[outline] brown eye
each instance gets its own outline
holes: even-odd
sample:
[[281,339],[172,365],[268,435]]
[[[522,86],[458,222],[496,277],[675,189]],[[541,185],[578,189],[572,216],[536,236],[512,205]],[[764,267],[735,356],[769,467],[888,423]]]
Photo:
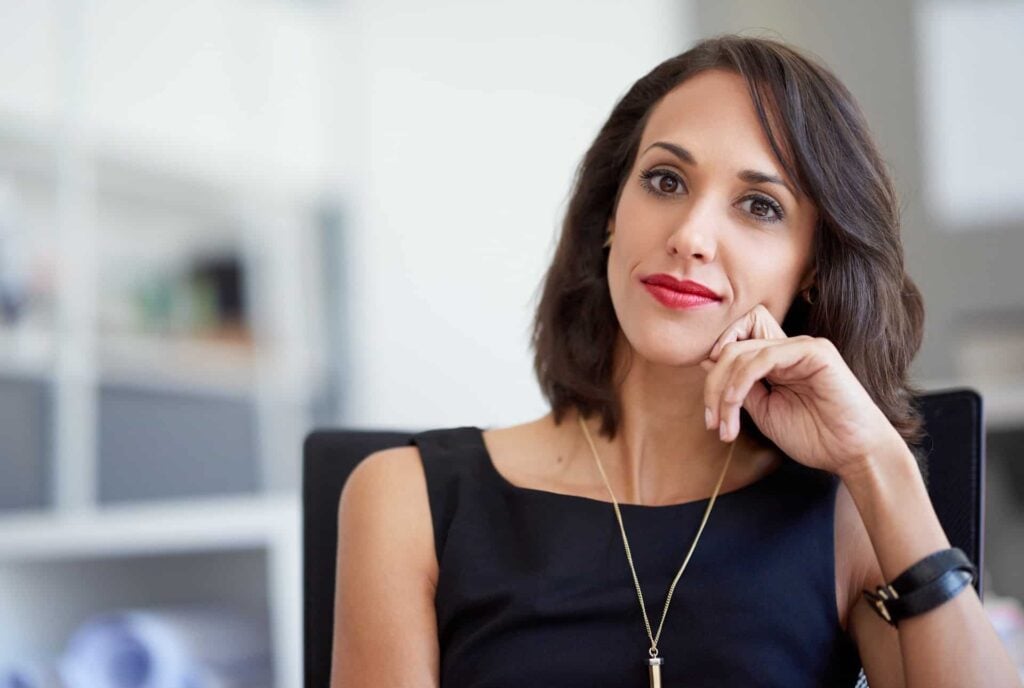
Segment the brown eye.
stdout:
[[785,217],[785,213],[783,209],[779,204],[769,197],[758,195],[752,195],[745,197],[742,201],[742,205],[750,204],[747,210],[758,222],[772,223],[779,222]]
[[640,174],[640,183],[642,188],[646,191],[656,196],[670,196],[681,195],[683,188],[683,184],[680,178],[675,174],[666,170],[643,170]]
[[751,205],[751,211],[756,215],[762,217],[766,216],[770,212],[772,211],[771,207],[764,201],[760,199],[755,199]]
[[665,193],[673,193],[677,187],[677,181],[667,175],[658,175],[662,179],[657,183],[658,189]]

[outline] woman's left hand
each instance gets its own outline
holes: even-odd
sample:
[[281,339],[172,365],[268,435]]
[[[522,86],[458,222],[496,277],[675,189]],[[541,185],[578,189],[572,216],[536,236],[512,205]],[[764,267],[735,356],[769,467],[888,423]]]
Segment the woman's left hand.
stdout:
[[808,466],[841,475],[859,466],[877,453],[904,441],[849,368],[832,342],[826,338],[803,335],[788,337],[774,317],[763,305],[759,304],[724,331],[701,366],[708,373],[705,385],[704,399],[711,416],[708,430],[725,421],[722,441],[734,441],[739,432],[741,406],[747,411],[761,432],[790,457]]

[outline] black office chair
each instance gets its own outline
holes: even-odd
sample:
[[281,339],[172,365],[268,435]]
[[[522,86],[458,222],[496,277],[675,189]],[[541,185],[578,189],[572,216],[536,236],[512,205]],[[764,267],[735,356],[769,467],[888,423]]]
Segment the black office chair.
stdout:
[[[355,466],[370,453],[385,448],[409,444],[412,433],[406,431],[319,430],[308,434],[304,444],[303,496],[303,519],[305,674],[305,688],[325,688],[329,683],[332,642],[338,500],[344,483]],[[982,590],[984,484],[984,431],[981,396],[972,389],[951,389],[926,393],[918,399],[928,435],[920,447],[927,458],[926,472],[929,494],[940,521],[952,546],[961,548],[978,568],[979,578],[975,586],[980,597]]]

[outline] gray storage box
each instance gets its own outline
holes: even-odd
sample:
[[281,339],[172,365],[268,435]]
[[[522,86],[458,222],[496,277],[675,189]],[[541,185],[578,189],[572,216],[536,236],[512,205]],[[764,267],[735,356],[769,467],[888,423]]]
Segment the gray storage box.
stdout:
[[104,384],[99,392],[98,451],[98,494],[101,503],[255,492],[261,487],[260,465],[256,432],[255,406],[250,398]]
[[47,508],[51,505],[52,465],[51,433],[52,393],[49,379],[7,375],[0,378],[0,511]]

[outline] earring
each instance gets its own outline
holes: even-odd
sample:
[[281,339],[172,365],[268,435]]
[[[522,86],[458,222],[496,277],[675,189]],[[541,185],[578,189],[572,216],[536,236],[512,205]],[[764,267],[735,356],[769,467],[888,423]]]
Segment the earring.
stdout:
[[[803,291],[803,297],[807,303],[812,305],[817,303],[819,297],[819,293],[818,289],[816,285],[812,285]],[[813,288],[813,298],[811,295],[811,291]]]
[[612,243],[612,239],[614,232],[607,232],[606,237],[606,239],[603,245],[604,248],[610,247],[611,243]]

